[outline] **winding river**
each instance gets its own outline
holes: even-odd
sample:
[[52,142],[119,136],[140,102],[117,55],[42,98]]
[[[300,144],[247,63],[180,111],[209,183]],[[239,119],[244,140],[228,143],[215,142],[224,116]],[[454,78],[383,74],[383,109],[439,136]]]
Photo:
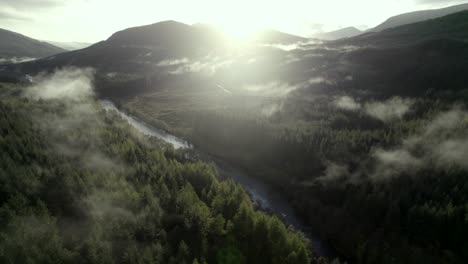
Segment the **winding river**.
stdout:
[[[307,227],[296,215],[292,207],[289,203],[286,198],[266,184],[252,177],[250,177],[240,169],[233,166],[227,162],[220,159],[211,157],[210,159],[214,164],[222,177],[230,177],[242,185],[249,195],[254,203],[258,205],[263,211],[271,212],[278,216],[287,226],[291,225],[296,229],[302,231],[311,242],[311,245],[315,252],[321,256],[330,257],[336,256],[321,240],[309,233]],[[164,131],[151,126],[136,118],[119,110],[110,100],[101,100],[100,102],[103,108],[109,111],[115,111],[131,125],[145,135],[158,138],[172,145],[175,149],[193,148],[193,145],[186,141],[173,135],[169,134]]]

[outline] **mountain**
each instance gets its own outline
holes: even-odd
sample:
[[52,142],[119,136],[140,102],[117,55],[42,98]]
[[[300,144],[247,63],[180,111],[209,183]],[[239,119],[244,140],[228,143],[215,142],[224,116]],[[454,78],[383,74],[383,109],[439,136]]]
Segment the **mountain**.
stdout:
[[65,50],[61,48],[51,45],[51,44],[27,37],[18,33],[3,29],[0,29],[0,58],[8,59],[15,58],[41,58],[60,53],[64,52]]
[[[154,24],[130,28],[116,32],[106,40],[92,45],[84,49],[59,54],[55,57],[19,65],[21,71],[34,74],[44,70],[71,65],[83,67],[90,66],[105,72],[123,72],[140,75],[149,70],[158,65],[161,61],[188,58],[204,58],[208,55],[212,57],[223,56],[228,53],[227,50],[231,48],[231,44],[224,33],[213,27],[199,24],[192,26],[175,21],[164,21]],[[259,34],[255,42],[264,43],[277,43],[286,44],[304,41],[308,39],[276,31],[270,30]]]
[[356,36],[363,33],[362,31],[354,27],[348,27],[340,29],[333,31],[327,32],[314,35],[315,38],[326,40],[334,40],[343,38],[347,38]]
[[[349,81],[340,86],[353,85],[358,82],[367,81],[355,87],[366,87],[369,91],[376,87],[386,87],[374,91],[386,94],[393,89],[412,87],[412,90],[402,91],[402,94],[418,94],[426,89],[426,80],[441,77],[433,82],[443,84],[448,80],[459,80],[453,87],[460,88],[466,78],[458,70],[449,72],[452,66],[462,70],[466,68],[464,60],[467,48],[468,32],[468,10],[440,18],[402,26],[386,30],[328,42],[324,44],[303,42],[304,38],[275,31],[267,31],[257,37],[257,43],[295,43],[295,45],[252,45],[238,50],[223,39],[223,34],[209,27],[201,26],[196,27],[173,21],[167,21],[145,26],[126,29],[115,33],[108,39],[84,49],[63,53],[49,58],[9,66],[4,72],[33,75],[43,71],[67,66],[92,67],[97,70],[97,82],[101,81],[98,92],[105,96],[122,96],[133,95],[143,92],[151,92],[160,87],[217,87],[218,84],[231,90],[243,87],[250,84],[267,83],[275,89],[282,89],[290,86],[272,81],[272,76],[285,83],[300,83],[296,87],[307,87],[311,84],[320,85],[325,89],[327,81],[311,80],[311,71],[317,76],[328,76],[332,78],[353,76],[354,81]],[[399,74],[403,68],[408,72],[419,70],[419,77],[410,79],[403,85],[404,79]],[[451,67],[442,68],[430,58],[437,57],[439,61]],[[419,57],[424,66],[407,59],[415,56]],[[445,72],[439,76],[436,72]],[[456,76],[451,79],[446,76]]]
[[55,46],[63,49],[67,51],[71,51],[85,48],[90,46],[94,43],[76,42],[67,42],[49,41],[44,41],[51,44]]
[[379,25],[372,29],[368,30],[374,32],[379,32],[386,29],[408,24],[414,23],[436,18],[445,16],[451,14],[465,10],[468,10],[468,3],[457,5],[439,9],[424,10],[407,13],[402,14],[391,17]]
[[286,33],[275,30],[266,30],[257,34],[257,35],[254,40],[255,41],[259,43],[272,44],[290,44],[299,42],[303,42],[307,41],[307,38],[301,37],[299,36]]
[[382,47],[386,47],[405,46],[413,44],[422,43],[427,41],[444,39],[448,40],[465,42],[468,41],[468,10],[467,10],[442,17],[415,23],[387,29],[380,32],[371,32],[347,39],[339,40],[333,43],[340,45],[344,44],[361,46],[362,45]]

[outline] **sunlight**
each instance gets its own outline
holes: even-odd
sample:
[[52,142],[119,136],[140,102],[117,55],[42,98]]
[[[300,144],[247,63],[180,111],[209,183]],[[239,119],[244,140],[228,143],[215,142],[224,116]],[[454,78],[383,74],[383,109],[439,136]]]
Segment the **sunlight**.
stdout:
[[256,34],[266,28],[263,27],[259,24],[251,23],[246,21],[242,22],[236,21],[227,21],[219,24],[219,27],[232,38],[238,41],[247,41],[255,37]]

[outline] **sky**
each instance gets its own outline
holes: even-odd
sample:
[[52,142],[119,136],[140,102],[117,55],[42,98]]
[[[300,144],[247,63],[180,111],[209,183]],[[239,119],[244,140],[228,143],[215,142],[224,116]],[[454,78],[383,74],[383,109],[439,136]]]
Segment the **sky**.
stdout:
[[11,30],[37,39],[68,42],[73,41],[94,43],[106,39],[115,32],[129,27],[145,25],[167,20],[174,20],[188,24],[203,23],[214,24],[234,34],[239,35],[247,34],[253,31],[268,28],[308,37],[318,32],[329,31],[349,26],[353,26],[364,29],[376,26],[391,16],[417,10],[439,8],[461,3],[468,2],[467,0],[309,0],[234,0],[230,1],[218,0],[133,0],[129,1],[117,0],[0,0],[0,28]]

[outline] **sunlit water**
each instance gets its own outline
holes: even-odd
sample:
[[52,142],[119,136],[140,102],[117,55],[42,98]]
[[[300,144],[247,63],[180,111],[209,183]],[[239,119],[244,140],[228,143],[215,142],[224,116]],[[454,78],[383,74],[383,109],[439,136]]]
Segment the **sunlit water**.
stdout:
[[[324,244],[321,240],[307,233],[305,225],[296,215],[293,209],[287,200],[278,192],[274,190],[268,185],[254,178],[249,176],[241,170],[218,158],[211,158],[221,176],[226,177],[230,177],[243,186],[251,198],[253,202],[259,206],[262,210],[273,213],[279,217],[287,226],[291,225],[296,229],[303,231],[309,239],[315,252],[322,256],[330,257],[334,255]],[[109,111],[115,111],[131,125],[142,133],[149,136],[156,137],[172,145],[177,149],[193,148],[192,144],[175,136],[153,127],[121,111],[109,100],[101,100],[102,107]]]
[[145,135],[158,138],[162,140],[167,143],[171,144],[175,149],[188,148],[192,148],[192,145],[186,141],[167,133],[164,131],[151,126],[138,119],[127,114],[119,110],[111,101],[107,100],[101,100],[100,102],[105,110],[110,110],[115,111],[131,125]]

